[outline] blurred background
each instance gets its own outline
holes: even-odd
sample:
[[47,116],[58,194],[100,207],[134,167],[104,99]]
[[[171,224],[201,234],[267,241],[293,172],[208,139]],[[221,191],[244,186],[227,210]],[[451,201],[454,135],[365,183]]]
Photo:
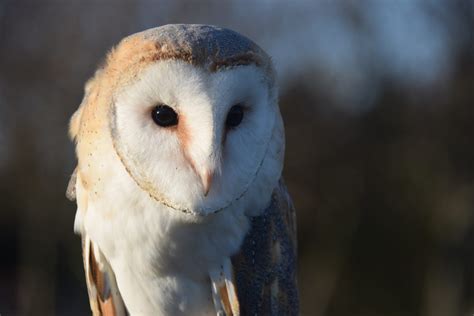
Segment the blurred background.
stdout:
[[474,315],[474,1],[369,0],[365,1],[184,1],[0,0],[0,315],[90,315],[81,259],[80,238],[72,233],[75,204],[66,200],[64,192],[75,163],[73,146],[67,136],[68,119],[80,103],[84,84],[111,47],[128,34],[168,23],[196,23],[215,24],[233,29],[255,40],[273,57],[279,76],[282,109],[287,135],[285,178],[298,212],[299,276],[302,315],[418,315],[429,316]]

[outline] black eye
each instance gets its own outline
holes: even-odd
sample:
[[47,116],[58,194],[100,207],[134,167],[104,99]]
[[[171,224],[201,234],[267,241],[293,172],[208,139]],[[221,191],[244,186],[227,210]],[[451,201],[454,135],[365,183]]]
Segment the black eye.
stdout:
[[238,126],[242,121],[244,114],[244,110],[242,106],[238,104],[231,107],[233,108],[230,109],[226,119],[226,126],[232,128]]
[[166,105],[159,105],[154,108],[153,109],[151,115],[155,123],[160,126],[164,127],[168,127],[173,126],[178,124],[178,116],[176,112],[170,107]]

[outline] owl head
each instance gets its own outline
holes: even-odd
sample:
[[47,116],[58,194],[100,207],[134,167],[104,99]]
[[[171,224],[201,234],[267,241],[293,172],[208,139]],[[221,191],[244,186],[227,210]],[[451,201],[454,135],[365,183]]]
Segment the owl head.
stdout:
[[280,116],[274,70],[270,59],[265,52],[249,39],[233,31],[209,25],[166,25],[129,36],[110,52],[104,64],[86,86],[86,92],[83,102],[71,120],[70,133],[77,143],[79,167],[87,186],[97,186],[98,191],[114,171],[110,167],[115,161],[140,190],[147,192],[150,198],[170,209],[201,216],[222,211],[241,200],[246,200],[248,208],[261,207],[281,176],[284,147],[283,125]]

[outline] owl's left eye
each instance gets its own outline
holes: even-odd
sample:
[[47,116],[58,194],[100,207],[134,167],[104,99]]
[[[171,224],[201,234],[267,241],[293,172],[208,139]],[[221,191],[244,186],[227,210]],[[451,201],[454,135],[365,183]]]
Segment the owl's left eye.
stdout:
[[170,107],[166,105],[159,105],[155,107],[154,107],[151,113],[152,118],[157,125],[164,127],[168,127],[173,126],[178,124],[178,116],[176,112]]
[[242,105],[238,104],[233,106],[232,106],[228,113],[226,120],[226,126],[232,128],[236,127],[242,122],[244,114],[244,110]]

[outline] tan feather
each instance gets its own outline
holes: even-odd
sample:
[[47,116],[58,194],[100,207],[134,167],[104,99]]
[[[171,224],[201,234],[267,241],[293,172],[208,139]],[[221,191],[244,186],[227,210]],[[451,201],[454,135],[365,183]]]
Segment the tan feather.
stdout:
[[83,255],[85,271],[86,281],[88,289],[89,299],[92,312],[94,316],[123,316],[127,315],[126,309],[117,286],[114,273],[110,266],[100,251],[86,235],[83,239]]
[[77,167],[76,167],[73,172],[68,183],[68,184],[66,192],[66,197],[71,201],[75,201],[76,199],[76,190],[77,172]]
[[226,259],[218,271],[212,271],[210,275],[212,286],[214,303],[216,308],[216,312],[218,315],[222,314],[228,316],[240,316],[240,311],[239,302],[237,296],[234,285],[235,281],[233,278],[232,265],[230,259]]

